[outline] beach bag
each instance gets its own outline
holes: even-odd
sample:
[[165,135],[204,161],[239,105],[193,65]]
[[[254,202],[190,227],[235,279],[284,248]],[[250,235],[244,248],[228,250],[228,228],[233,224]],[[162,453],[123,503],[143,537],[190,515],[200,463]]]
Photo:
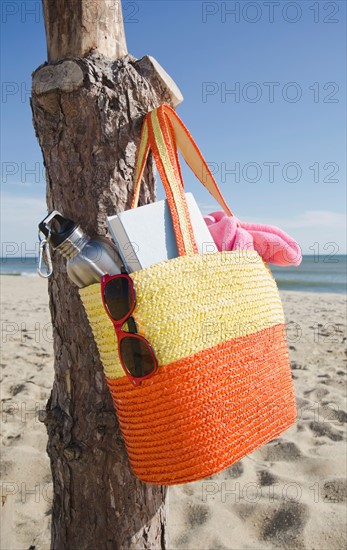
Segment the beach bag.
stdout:
[[130,274],[136,293],[136,307],[132,314],[142,335],[149,341],[160,364],[157,372],[137,387],[130,382],[120,364],[114,327],[103,307],[100,283],[79,290],[99,350],[107,383],[112,395],[131,465],[136,476],[147,483],[167,485],[190,482],[210,476],[226,468],[279,435],[295,422],[296,408],[286,340],[283,309],[275,281],[268,267],[255,250],[239,250],[199,254],[195,243],[186,202],[177,150],[179,148],[188,165],[228,215],[232,216],[207,165],[189,133],[175,112],[166,104],[147,114],[144,120],[137,159],[135,189],[132,208],[137,206],[141,180],[148,154],[151,150],[164,186],[172,218],[179,256]]

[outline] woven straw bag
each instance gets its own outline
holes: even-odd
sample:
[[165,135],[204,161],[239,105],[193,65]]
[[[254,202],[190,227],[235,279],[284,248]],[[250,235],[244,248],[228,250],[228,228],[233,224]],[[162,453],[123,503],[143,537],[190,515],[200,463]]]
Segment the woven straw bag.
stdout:
[[80,295],[87,313],[101,357],[107,382],[112,395],[133,471],[142,480],[148,483],[170,485],[202,479],[226,468],[277,436],[295,422],[296,408],[285,333],[283,309],[275,281],[268,267],[255,251],[233,251],[199,255],[194,238],[184,193],[177,151],[177,146],[192,170],[228,214],[232,215],[222,196],[212,175],[188,131],[172,109],[164,105],[145,116],[137,159],[135,191],[132,207],[137,207],[141,179],[150,148],[165,189],[172,218],[179,253],[178,257],[130,274],[135,286],[137,301],[133,314],[141,334],[150,342],[158,359],[159,369],[154,376],[143,381],[141,387],[134,387],[124,373],[119,360],[114,328],[102,305],[100,284],[95,284],[80,290]]

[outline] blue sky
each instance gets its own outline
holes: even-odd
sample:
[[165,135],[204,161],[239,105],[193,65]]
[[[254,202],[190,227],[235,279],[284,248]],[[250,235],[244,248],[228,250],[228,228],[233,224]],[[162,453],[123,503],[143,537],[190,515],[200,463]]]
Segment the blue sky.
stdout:
[[[345,219],[346,181],[345,99],[346,87],[346,4],[344,0],[333,2],[303,0],[296,2],[238,1],[213,2],[193,1],[122,1],[128,52],[139,58],[147,54],[154,56],[177,83],[185,99],[177,111],[190,130],[211,167],[230,207],[240,219],[278,225],[297,239],[304,253],[331,252],[330,243],[334,243],[335,251],[346,254]],[[29,103],[32,71],[46,60],[46,42],[40,1],[1,1],[2,122],[1,135],[2,206],[1,239],[3,243],[15,242],[16,253],[24,255],[35,249],[37,223],[45,216],[45,184],[41,153],[34,134]],[[188,171],[184,170],[186,188],[193,192],[205,213],[218,209],[210,196]]]

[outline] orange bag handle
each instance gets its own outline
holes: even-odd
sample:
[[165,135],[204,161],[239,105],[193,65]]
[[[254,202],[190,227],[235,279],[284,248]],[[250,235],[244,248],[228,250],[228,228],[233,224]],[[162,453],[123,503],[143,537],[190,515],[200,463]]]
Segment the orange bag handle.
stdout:
[[207,189],[229,216],[233,215],[226,203],[208,166],[188,130],[172,108],[165,104],[146,115],[142,128],[135,172],[135,187],[131,208],[136,208],[138,204],[141,181],[148,156],[150,148],[164,187],[172,219],[179,255],[189,255],[198,253],[184,192],[184,187],[177,150],[181,151],[183,157],[196,176]]

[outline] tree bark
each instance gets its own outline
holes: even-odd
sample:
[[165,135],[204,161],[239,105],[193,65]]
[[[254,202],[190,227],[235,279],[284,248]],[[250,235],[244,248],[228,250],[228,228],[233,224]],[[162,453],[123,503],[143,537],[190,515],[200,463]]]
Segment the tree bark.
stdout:
[[[131,472],[110,395],[105,383],[97,349],[76,287],[67,277],[62,257],[56,252],[53,256],[54,273],[49,282],[50,305],[53,327],[55,362],[55,378],[45,420],[49,437],[47,450],[51,461],[54,489],[52,516],[52,550],[166,549],[166,488],[143,484]],[[58,209],[63,215],[76,221],[90,236],[106,234],[105,217],[129,207],[133,188],[133,170],[142,121],[146,113],[164,102],[174,106],[182,100],[179,90],[151,58],[146,57],[138,61],[128,55],[114,61],[95,51],[84,58],[77,58],[40,66],[33,75],[32,106],[34,128],[41,147],[46,171],[48,209]],[[153,163],[150,159],[147,167],[141,197],[141,205],[155,199]]]

